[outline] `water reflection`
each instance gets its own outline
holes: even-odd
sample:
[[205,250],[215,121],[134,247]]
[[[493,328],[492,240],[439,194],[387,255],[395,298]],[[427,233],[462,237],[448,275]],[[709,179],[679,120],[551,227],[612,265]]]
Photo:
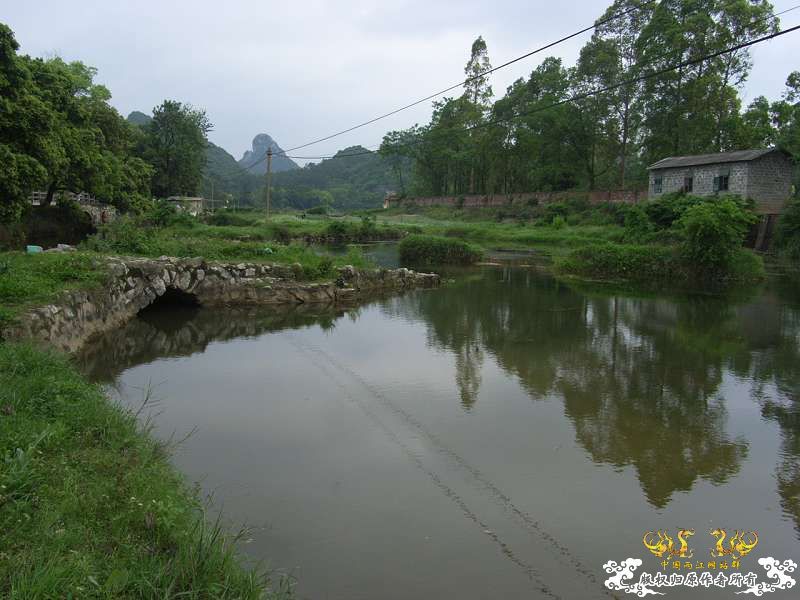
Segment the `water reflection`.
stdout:
[[[74,357],[82,371],[94,381],[113,382],[119,374],[131,367],[162,358],[182,357],[204,352],[211,342],[254,337],[273,331],[314,325],[330,330],[346,312],[312,305],[301,305],[289,307],[269,307],[227,308],[222,316],[219,310],[199,308],[188,309],[180,306],[170,306],[143,313],[123,327],[100,336]],[[357,318],[358,308],[347,310],[353,318]]]
[[783,435],[783,458],[777,470],[778,488],[785,508],[800,529],[800,413],[797,401],[800,384],[800,312],[788,307],[787,289],[751,298],[697,295],[678,298],[628,297],[574,287],[526,270],[504,268],[465,278],[436,293],[419,295],[386,308],[399,314],[411,312],[428,324],[430,344],[455,354],[456,382],[464,407],[470,409],[478,399],[484,354],[491,355],[505,371],[518,378],[534,400],[555,395],[563,401],[564,412],[574,425],[576,438],[596,462],[621,468],[632,464],[648,502],[659,509],[666,506],[676,491],[689,491],[698,479],[721,485],[737,474],[748,453],[748,441],[727,434],[728,410],[720,389],[726,371],[747,380],[752,396],[761,403],[763,417],[777,422]]
[[[495,365],[520,384],[532,401],[555,400],[569,421],[577,441],[594,463],[609,465],[618,470],[631,467],[650,507],[666,508],[678,492],[689,492],[699,480],[720,486],[739,474],[754,441],[730,432],[731,405],[725,393],[727,380],[759,404],[762,419],[776,424],[782,438],[776,469],[777,490],[783,509],[800,533],[800,316],[797,287],[776,284],[752,297],[688,295],[682,297],[636,296],[563,283],[528,268],[487,269],[460,274],[440,290],[415,293],[381,303],[381,311],[388,317],[424,323],[429,347],[453,356],[455,389],[463,410],[470,415],[480,405],[486,367]],[[303,306],[280,312],[270,309],[231,309],[224,312],[197,309],[154,312],[98,340],[77,359],[95,380],[112,381],[129,367],[158,359],[203,353],[210,342],[256,337],[269,332],[315,325],[329,330],[345,315],[357,320],[359,310],[335,311]]]

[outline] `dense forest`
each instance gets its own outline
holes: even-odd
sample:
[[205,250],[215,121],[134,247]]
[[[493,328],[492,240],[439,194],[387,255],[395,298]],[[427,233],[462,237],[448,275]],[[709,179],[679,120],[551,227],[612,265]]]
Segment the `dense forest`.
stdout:
[[[778,145],[800,158],[800,72],[787,73],[786,89],[780,98],[757,97],[744,107],[739,93],[753,66],[749,49],[725,50],[779,30],[779,20],[770,3],[763,0],[617,0],[602,14],[573,67],[556,57],[544,57],[528,77],[517,80],[497,99],[489,82],[491,65],[487,44],[480,36],[471,47],[462,95],[435,101],[430,123],[387,133],[377,154],[358,146],[342,150],[333,158],[301,168],[281,155],[274,160],[274,206],[303,209],[322,204],[340,210],[378,206],[387,190],[407,195],[486,193],[586,189],[643,188],[647,165],[663,157]],[[167,99],[149,115],[134,111],[126,121],[110,104],[110,90],[94,82],[95,70],[82,63],[20,55],[12,30],[0,25],[0,221],[19,221],[33,190],[46,191],[48,205],[63,191],[87,192],[124,210],[136,210],[162,196],[199,194],[233,206],[264,206],[263,160],[253,169],[206,139],[212,126],[204,111]],[[257,160],[274,140],[260,133],[248,157]]]
[[779,145],[800,159],[800,72],[788,74],[784,96],[771,102],[761,95],[743,109],[739,92],[753,65],[748,48],[722,53],[726,49],[777,31],[780,23],[770,3],[762,0],[663,0],[659,2],[616,0],[596,22],[594,33],[581,50],[576,65],[568,67],[557,57],[545,57],[527,78],[517,79],[496,102],[486,72],[491,68],[486,41],[478,37],[471,49],[462,96],[435,101],[431,123],[386,134],[379,153],[391,160],[400,157],[413,161],[413,173],[401,188],[404,194],[427,195],[592,189],[642,188],[646,182],[646,166],[664,157]]
[[205,159],[206,137],[211,125],[203,111],[177,101],[166,100],[154,109],[151,117],[138,113],[139,126],[128,122],[109,103],[111,95],[108,89],[94,82],[96,70],[79,62],[66,62],[59,58],[40,59],[18,54],[18,44],[10,28],[0,22],[0,194],[0,223],[18,223],[28,207],[31,191],[47,191],[45,205],[51,205],[63,191],[85,192],[125,210],[141,210],[152,202],[152,198],[178,194],[194,195],[199,189]]
[[[302,168],[290,168],[277,171],[273,168],[272,185],[272,205],[276,208],[306,209],[321,205],[334,210],[346,210],[379,206],[387,192],[398,190],[398,177],[402,178],[404,170],[409,175],[411,162],[407,159],[395,157],[387,158],[357,145],[340,151],[333,157],[317,163],[309,163]],[[206,155],[207,159],[202,186],[204,197],[213,198],[230,206],[244,207],[264,205],[265,178],[263,173],[257,175],[245,169],[225,150],[209,142]]]

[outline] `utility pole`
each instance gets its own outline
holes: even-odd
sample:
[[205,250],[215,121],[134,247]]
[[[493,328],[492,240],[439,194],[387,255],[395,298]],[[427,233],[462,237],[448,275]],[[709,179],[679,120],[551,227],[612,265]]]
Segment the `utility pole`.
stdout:
[[272,150],[270,145],[267,152],[267,159],[266,182],[266,219],[269,220],[270,219],[271,197],[271,172]]
[[214,181],[215,180],[211,179],[211,200],[212,212],[214,212]]

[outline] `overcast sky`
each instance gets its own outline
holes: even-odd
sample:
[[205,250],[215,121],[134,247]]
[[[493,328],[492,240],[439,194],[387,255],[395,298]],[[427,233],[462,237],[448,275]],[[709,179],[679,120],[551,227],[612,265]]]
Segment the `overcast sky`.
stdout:
[[[124,116],[134,109],[148,113],[166,97],[204,108],[215,127],[209,138],[239,159],[257,132],[268,132],[284,148],[296,146],[383,113],[460,81],[473,39],[483,34],[495,65],[591,24],[612,0],[553,1],[549,0],[365,0],[228,0],[224,2],[172,0],[102,1],[2,0],[0,19],[14,30],[22,52],[35,56],[60,56],[66,60],[79,60],[98,68],[98,81],[111,89],[113,103]],[[788,72],[800,67],[800,36],[797,32],[753,48],[754,68],[743,92],[745,103],[761,93],[772,99],[780,96]],[[426,122],[430,114],[430,102],[357,131],[297,152],[304,155],[325,155],[354,144],[378,145],[384,132]],[[527,76],[546,54],[540,54],[495,73],[491,82],[497,97],[518,77]],[[572,65],[589,33],[549,50]],[[800,9],[782,17],[783,28],[800,23]],[[774,0],[776,12],[792,7],[797,0]]]

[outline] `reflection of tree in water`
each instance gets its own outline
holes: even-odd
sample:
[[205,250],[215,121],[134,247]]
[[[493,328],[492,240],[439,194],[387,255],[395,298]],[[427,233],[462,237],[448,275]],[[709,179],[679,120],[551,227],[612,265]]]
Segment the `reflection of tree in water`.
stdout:
[[[495,357],[499,366],[517,378],[534,399],[553,393],[563,398],[565,413],[574,424],[577,439],[596,461],[620,467],[633,465],[648,501],[659,508],[666,505],[675,490],[689,490],[697,478],[721,484],[737,472],[748,448],[743,440],[731,440],[724,430],[727,417],[723,401],[714,397],[723,376],[725,357],[742,345],[729,303],[722,299],[696,298],[687,303],[646,299],[620,299],[582,294],[555,280],[520,270],[486,271],[485,277],[468,280],[432,294],[419,294],[394,305],[395,310],[420,313],[429,325],[429,343],[452,351],[456,355],[457,383],[463,398],[474,404],[480,379],[475,376],[476,347]],[[465,395],[464,381],[471,382]]]
[[754,381],[752,395],[760,404],[763,418],[775,422],[781,430],[781,452],[776,471],[777,486],[783,510],[793,518],[796,530],[800,533],[800,311],[796,309],[800,291],[780,282],[756,301],[740,309],[738,315],[743,334],[748,342],[748,351],[737,354],[732,361],[735,372],[742,377],[749,377]]
[[645,495],[653,506],[665,507],[675,490],[689,490],[697,478],[721,484],[738,471],[748,447],[742,440],[730,440],[724,431],[727,415],[722,401],[714,397],[722,376],[721,358],[717,350],[707,343],[708,339],[729,339],[727,309],[721,302],[697,301],[687,304],[652,301],[593,298],[587,326],[594,332],[592,343],[575,349],[556,386],[564,399],[566,413],[575,425],[577,438],[597,462],[604,462],[619,467],[633,464]]
[[460,394],[462,406],[468,410],[473,406],[477,399],[481,383],[481,376],[480,372],[484,359],[483,352],[480,346],[467,344],[456,351],[455,366],[456,364],[456,383]]

